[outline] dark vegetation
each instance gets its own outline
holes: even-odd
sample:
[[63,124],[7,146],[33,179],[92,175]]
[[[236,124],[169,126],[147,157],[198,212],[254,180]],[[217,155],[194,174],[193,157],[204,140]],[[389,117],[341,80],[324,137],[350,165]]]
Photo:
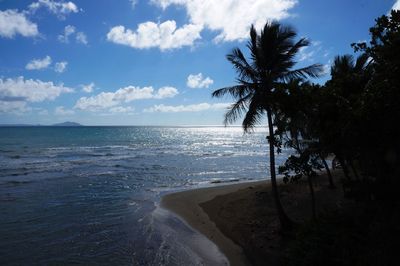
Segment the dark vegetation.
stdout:
[[[400,202],[399,197],[400,171],[400,84],[400,11],[392,11],[390,15],[380,17],[370,30],[371,40],[367,43],[351,43],[356,55],[338,55],[331,66],[330,79],[323,85],[311,83],[307,78],[321,76],[322,66],[317,64],[300,69],[292,69],[296,64],[295,57],[300,48],[308,45],[306,38],[295,42],[296,33],[292,28],[275,23],[267,23],[259,35],[252,26],[248,46],[250,53],[248,60],[239,49],[235,49],[227,57],[238,72],[238,85],[217,90],[212,96],[231,95],[236,101],[226,114],[225,123],[232,123],[244,112],[243,129],[247,132],[260,122],[261,116],[266,115],[268,120],[272,190],[280,220],[282,232],[291,232],[293,240],[285,255],[285,264],[290,265],[393,265],[392,259],[396,257],[395,243],[400,239]],[[310,222],[294,226],[281,204],[276,183],[274,153],[279,152],[285,146],[295,151],[279,169],[286,182],[295,182],[305,177],[309,186],[312,209]],[[316,172],[325,168],[331,189],[342,188],[348,203],[334,209],[316,212],[313,183],[317,177]],[[333,183],[327,163],[328,158],[339,162],[344,176],[339,185]]]
[[267,23],[259,36],[254,27],[251,26],[249,46],[251,62],[248,62],[241,50],[237,48],[227,55],[227,59],[231,62],[237,71],[238,75],[237,80],[239,84],[235,86],[220,89],[213,92],[213,97],[220,97],[226,94],[230,94],[236,101],[225,115],[225,125],[234,121],[244,112],[246,112],[245,117],[242,124],[245,132],[250,131],[260,120],[263,115],[267,114],[269,134],[267,137],[269,145],[271,187],[281,225],[284,230],[289,230],[292,226],[292,222],[283,210],[279,197],[276,179],[275,166],[275,149],[278,145],[277,136],[274,132],[273,125],[273,118],[278,110],[280,110],[280,91],[286,89],[286,82],[295,79],[305,78],[309,76],[316,77],[322,72],[322,66],[317,64],[299,69],[291,69],[296,63],[293,59],[302,47],[308,46],[309,42],[303,38],[296,42],[294,40],[296,33],[292,27],[284,27],[277,23]]

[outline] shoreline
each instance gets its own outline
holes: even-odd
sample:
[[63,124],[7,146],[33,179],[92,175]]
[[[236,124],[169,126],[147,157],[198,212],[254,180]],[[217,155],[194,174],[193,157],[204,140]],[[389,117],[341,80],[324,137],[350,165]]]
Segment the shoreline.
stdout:
[[[160,202],[161,207],[175,214],[184,222],[214,243],[225,256],[231,265],[281,265],[285,250],[293,239],[280,233],[279,221],[271,191],[270,179],[251,182],[247,182],[188,190],[165,195]],[[306,180],[302,180],[295,184],[285,184],[278,178],[278,183],[282,205],[289,216],[295,223],[301,224],[311,220],[312,207],[311,209],[309,189]],[[321,171],[317,177],[313,179],[317,213],[340,206],[343,199],[343,193],[341,189],[330,189],[326,173]],[[343,175],[334,170],[334,179],[336,184]]]
[[176,192],[164,195],[161,200],[160,207],[172,212],[193,229],[199,232],[213,242],[226,257],[232,266],[251,265],[250,261],[245,254],[242,248],[231,239],[226,236],[218,227],[215,222],[211,220],[209,215],[201,205],[214,199],[215,197],[234,193],[239,191],[256,187],[269,187],[271,181],[267,180],[262,180],[258,181],[255,181],[223,185],[212,187],[199,188]]

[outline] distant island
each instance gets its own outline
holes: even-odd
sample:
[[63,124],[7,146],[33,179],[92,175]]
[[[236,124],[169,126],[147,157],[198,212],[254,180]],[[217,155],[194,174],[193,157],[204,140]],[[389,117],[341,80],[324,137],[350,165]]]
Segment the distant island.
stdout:
[[68,127],[83,126],[80,124],[75,122],[66,121],[66,122],[58,123],[51,125],[53,126]]

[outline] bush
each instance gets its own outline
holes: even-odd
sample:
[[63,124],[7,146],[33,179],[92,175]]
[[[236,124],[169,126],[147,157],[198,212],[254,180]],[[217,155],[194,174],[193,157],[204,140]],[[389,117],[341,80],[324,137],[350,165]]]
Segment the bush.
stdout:
[[332,211],[328,213],[323,214],[318,221],[311,221],[301,226],[298,230],[295,239],[290,241],[284,253],[283,264],[288,266],[313,265],[353,265],[399,265],[396,244],[399,240],[400,234],[400,228],[397,222],[399,219],[399,208],[398,204],[393,204],[388,206],[382,202],[371,202],[368,204],[353,203],[339,210]]

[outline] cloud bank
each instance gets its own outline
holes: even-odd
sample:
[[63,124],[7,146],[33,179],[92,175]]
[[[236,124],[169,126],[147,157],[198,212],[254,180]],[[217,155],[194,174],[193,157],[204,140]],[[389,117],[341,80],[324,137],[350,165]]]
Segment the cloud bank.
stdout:
[[189,24],[183,26],[178,29],[174,20],[169,20],[162,23],[146,22],[139,24],[137,29],[133,31],[122,26],[121,25],[111,28],[107,35],[107,40],[114,43],[128,46],[134,48],[142,49],[151,48],[158,48],[163,51],[166,50],[180,48],[184,46],[189,46],[193,45],[194,41],[201,38],[200,34],[202,27],[197,25]]
[[13,78],[4,79],[0,78],[0,113],[20,113],[29,111],[32,109],[26,105],[29,102],[37,102],[50,101],[55,99],[64,93],[70,93],[74,91],[72,88],[66,87],[62,84],[57,85],[52,82],[44,82],[40,80],[26,79],[23,77]]
[[210,30],[219,32],[214,41],[231,41],[240,40],[248,37],[250,25],[253,24],[258,28],[262,27],[268,20],[280,20],[290,16],[289,11],[297,4],[297,0],[221,0],[217,1],[213,0],[151,0],[152,3],[164,9],[173,5],[185,8],[188,16],[192,24],[207,28]]
[[0,9],[0,36],[6,38],[14,38],[17,34],[21,35],[25,37],[33,37],[38,35],[39,33],[37,25],[29,20],[24,13],[20,13],[15,10],[9,10],[1,11]]
[[62,84],[56,85],[52,82],[44,82],[40,80],[26,79],[22,76],[17,78],[0,79],[0,101],[20,101],[37,102],[41,102],[47,100],[53,100],[59,96],[63,93],[70,93],[74,91],[72,88],[66,87]]
[[57,17],[61,19],[65,19],[66,15],[70,14],[71,13],[76,13],[80,12],[76,4],[70,1],[66,2],[62,1],[44,0],[39,0],[39,1],[31,3],[28,8],[31,13],[34,13],[39,9],[43,7],[53,14],[57,15]]
[[218,103],[214,104],[204,103],[200,103],[198,104],[186,105],[170,106],[162,104],[153,106],[154,107],[144,109],[144,112],[151,112],[149,113],[157,112],[167,113],[188,112],[197,112],[211,110],[219,110],[226,109],[231,104],[227,103]]
[[76,103],[74,108],[82,110],[95,111],[112,107],[125,103],[128,103],[136,100],[149,99],[156,99],[171,98],[178,94],[178,90],[173,87],[162,87],[156,91],[153,87],[143,87],[143,88],[132,86],[126,86],[128,87],[121,88],[114,92],[102,92],[94,96],[88,97],[83,97],[79,99]]

